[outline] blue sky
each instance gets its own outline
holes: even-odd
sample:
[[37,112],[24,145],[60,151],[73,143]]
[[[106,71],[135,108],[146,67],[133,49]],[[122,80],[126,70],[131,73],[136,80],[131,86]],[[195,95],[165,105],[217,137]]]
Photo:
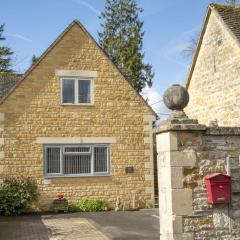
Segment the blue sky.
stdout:
[[[199,32],[204,18],[207,6],[212,1],[204,0],[175,0],[171,1],[161,0],[137,0],[139,6],[145,9],[141,17],[144,22],[144,29],[145,33],[144,42],[145,61],[152,64],[155,73],[153,89],[145,89],[144,96],[149,98],[150,102],[159,113],[167,111],[160,105],[154,103],[160,99],[164,91],[169,86],[174,83],[179,83],[184,85],[190,63],[190,59],[183,58],[182,51],[187,43],[189,38]],[[0,23],[5,23],[5,35],[7,39],[4,43],[15,51],[14,63],[16,71],[23,72],[29,67],[32,55],[35,54],[39,56],[56,38],[68,25],[72,20],[76,19],[80,20],[90,33],[97,39],[97,31],[100,30],[100,21],[98,18],[99,13],[104,9],[104,0],[7,0],[1,2],[1,8]]]

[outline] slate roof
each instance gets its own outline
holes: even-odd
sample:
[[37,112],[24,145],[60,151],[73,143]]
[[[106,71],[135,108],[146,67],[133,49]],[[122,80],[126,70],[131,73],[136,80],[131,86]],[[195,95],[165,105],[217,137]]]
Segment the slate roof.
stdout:
[[13,86],[17,84],[17,82],[21,79],[22,75],[21,74],[7,73],[9,74],[4,73],[0,73],[0,100],[2,100],[9,92]]
[[215,4],[211,4],[211,7],[215,9],[221,17],[225,23],[232,32],[238,39],[240,42],[240,7],[236,7],[223,5]]

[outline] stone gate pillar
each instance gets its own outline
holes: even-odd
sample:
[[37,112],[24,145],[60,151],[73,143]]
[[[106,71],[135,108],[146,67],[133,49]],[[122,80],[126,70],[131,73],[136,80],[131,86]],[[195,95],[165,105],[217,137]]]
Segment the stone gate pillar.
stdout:
[[187,239],[192,240],[193,236],[192,233],[184,233],[183,226],[183,220],[184,216],[191,215],[193,210],[192,203],[192,189],[188,186],[184,186],[183,173],[185,168],[193,168],[196,163],[196,154],[192,148],[182,151],[181,148],[181,142],[183,137],[186,139],[197,138],[206,127],[203,125],[198,124],[197,120],[189,119],[182,110],[188,104],[188,95],[185,89],[180,86],[175,85],[167,90],[164,96],[164,103],[173,111],[167,120],[162,123],[159,127],[155,128],[157,151],[158,173],[159,197],[160,234],[160,240]]

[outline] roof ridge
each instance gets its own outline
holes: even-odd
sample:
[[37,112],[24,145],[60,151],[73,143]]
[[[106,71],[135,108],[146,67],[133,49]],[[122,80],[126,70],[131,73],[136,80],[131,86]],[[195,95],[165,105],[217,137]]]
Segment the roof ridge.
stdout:
[[217,3],[211,3],[210,2],[209,7],[214,8],[214,9],[220,7],[218,8],[229,9],[240,9],[240,6],[235,6],[223,4]]

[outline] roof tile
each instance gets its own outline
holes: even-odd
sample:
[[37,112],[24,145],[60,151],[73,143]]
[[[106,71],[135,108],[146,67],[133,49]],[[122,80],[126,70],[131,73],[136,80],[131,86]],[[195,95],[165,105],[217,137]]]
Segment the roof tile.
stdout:
[[21,74],[7,73],[0,73],[0,100],[4,98],[9,92],[14,85],[20,80],[22,76]]
[[216,4],[211,4],[211,7],[215,9],[219,14],[222,18],[225,23],[232,32],[237,38],[240,42],[240,7],[236,7],[224,5]]

